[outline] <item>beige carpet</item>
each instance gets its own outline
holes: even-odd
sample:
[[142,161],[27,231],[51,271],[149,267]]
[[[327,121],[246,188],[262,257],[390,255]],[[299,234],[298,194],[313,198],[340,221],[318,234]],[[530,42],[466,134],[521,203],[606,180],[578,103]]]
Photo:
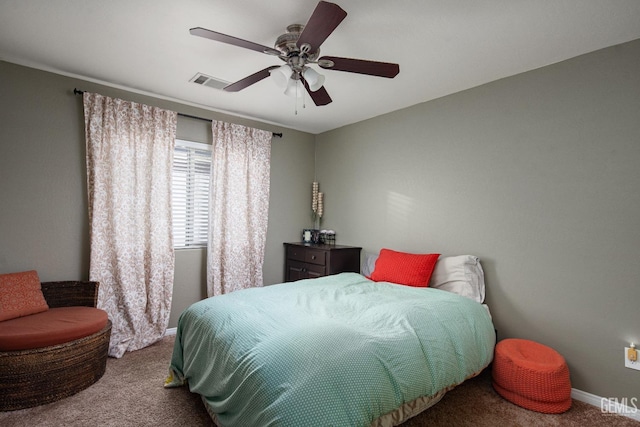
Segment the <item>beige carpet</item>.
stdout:
[[[167,337],[160,342],[148,348],[127,354],[121,359],[108,359],[106,372],[102,379],[88,389],[61,401],[39,407],[18,411],[0,413],[0,425],[4,427],[19,426],[178,426],[184,427],[213,425],[199,398],[185,388],[167,389],[162,388],[171,354],[174,337]],[[640,427],[640,423],[628,418],[614,415],[603,415],[597,407],[576,401],[567,413],[559,415],[540,414],[520,408],[500,398],[492,389],[489,372],[485,372],[478,377],[470,380],[450,392],[434,407],[404,423],[402,427],[499,426],[603,426]]]

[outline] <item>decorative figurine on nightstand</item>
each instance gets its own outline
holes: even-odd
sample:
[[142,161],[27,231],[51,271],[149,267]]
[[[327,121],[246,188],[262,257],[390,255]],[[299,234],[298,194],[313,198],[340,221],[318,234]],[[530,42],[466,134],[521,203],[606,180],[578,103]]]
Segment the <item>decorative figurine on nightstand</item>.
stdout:
[[303,229],[302,242],[305,243],[312,243],[316,244],[321,243],[321,236],[319,228],[324,206],[323,193],[319,191],[319,183],[314,181],[312,184],[312,214],[314,222],[314,229]]
[[312,209],[314,220],[316,230],[319,230],[321,218],[323,214],[324,203],[323,198],[323,193],[319,191],[319,182],[313,182],[312,187]]
[[312,184],[312,215],[314,222],[314,229],[304,229],[302,233],[302,243],[325,244],[335,245],[335,231],[331,230],[320,230],[320,224],[324,211],[324,194],[319,191],[319,183],[314,181]]

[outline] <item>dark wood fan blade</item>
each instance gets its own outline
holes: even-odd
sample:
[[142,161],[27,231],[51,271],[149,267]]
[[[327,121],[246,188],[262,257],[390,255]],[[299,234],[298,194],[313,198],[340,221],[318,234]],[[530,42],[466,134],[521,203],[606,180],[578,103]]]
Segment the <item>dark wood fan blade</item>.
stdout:
[[314,102],[316,106],[321,106],[326,105],[332,102],[332,100],[328,93],[324,87],[324,86],[320,87],[317,91],[311,91],[309,86],[305,79],[301,78],[303,84],[308,93]]
[[190,34],[206,38],[220,42],[240,47],[271,55],[278,56],[282,53],[278,50],[248,41],[232,36],[220,33],[199,27],[190,29]]
[[237,92],[266,78],[270,76],[269,71],[276,68],[279,68],[279,66],[271,66],[267,68],[257,72],[238,81],[230,84],[224,87],[223,90],[229,92]]
[[[399,73],[399,65],[394,63],[390,63],[337,57],[326,56],[318,59],[318,65],[325,69],[363,74],[382,77],[393,78]],[[332,66],[327,65],[326,61],[331,61]]]
[[320,1],[308,21],[297,42],[297,46],[300,48],[305,44],[310,45],[310,52],[313,54],[342,21],[346,17],[347,13],[337,5],[330,2]]

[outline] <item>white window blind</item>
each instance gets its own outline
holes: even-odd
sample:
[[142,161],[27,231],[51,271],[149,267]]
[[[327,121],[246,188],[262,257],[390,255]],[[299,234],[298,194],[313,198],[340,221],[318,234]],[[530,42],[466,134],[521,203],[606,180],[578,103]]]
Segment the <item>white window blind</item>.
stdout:
[[210,182],[211,158],[211,145],[181,140],[176,140],[174,155],[172,183],[172,200],[174,248],[182,248],[206,246],[207,242],[208,218],[209,211],[208,207]]

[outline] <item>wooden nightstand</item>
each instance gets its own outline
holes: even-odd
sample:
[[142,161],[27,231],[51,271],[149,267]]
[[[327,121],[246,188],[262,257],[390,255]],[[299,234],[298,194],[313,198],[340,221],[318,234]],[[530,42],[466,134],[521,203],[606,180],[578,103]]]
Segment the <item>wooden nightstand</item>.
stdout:
[[284,243],[285,249],[285,281],[289,282],[303,279],[319,277],[345,272],[360,272],[360,253],[362,248],[342,245],[332,245],[301,243]]

